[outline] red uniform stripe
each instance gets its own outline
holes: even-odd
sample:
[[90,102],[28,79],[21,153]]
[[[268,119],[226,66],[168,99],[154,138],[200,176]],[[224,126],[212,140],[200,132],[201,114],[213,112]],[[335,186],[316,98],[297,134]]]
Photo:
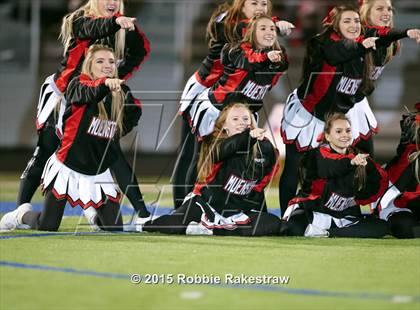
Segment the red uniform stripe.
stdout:
[[55,81],[57,88],[63,93],[64,93],[68,85],[70,79],[73,73],[84,56],[85,50],[90,44],[90,40],[77,40],[77,44],[74,48],[69,51],[69,55],[66,64],[65,68],[60,75]]
[[74,141],[76,136],[83,116],[87,105],[80,106],[76,106],[72,105],[72,114],[67,120],[65,124],[64,132],[60,147],[57,153],[57,159],[64,163],[67,157],[69,151]]
[[201,195],[201,191],[203,187],[212,182],[215,178],[220,169],[221,169],[223,162],[219,162],[219,163],[214,164],[209,175],[206,178],[204,183],[196,183],[193,190],[193,193],[197,195]]
[[307,111],[312,113],[315,107],[321,100],[326,94],[329,89],[332,82],[335,76],[336,71],[336,67],[332,66],[325,62],[324,63],[319,73],[316,73],[316,77],[311,90],[309,94],[305,97],[303,101],[303,105]]

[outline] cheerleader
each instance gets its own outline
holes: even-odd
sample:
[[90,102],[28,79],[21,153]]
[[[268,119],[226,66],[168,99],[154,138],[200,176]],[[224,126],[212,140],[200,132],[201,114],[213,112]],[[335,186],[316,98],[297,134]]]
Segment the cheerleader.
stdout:
[[145,224],[138,225],[138,231],[159,232],[173,234],[186,234],[233,235],[248,236],[277,235],[281,233],[282,224],[279,218],[273,215],[262,211],[265,204],[263,190],[277,171],[277,152],[270,142],[264,138],[264,130],[256,127],[250,110],[245,104],[233,103],[224,108],[217,119],[212,134],[205,137],[202,143],[198,167],[198,180],[192,193],[186,197],[183,205],[170,215],[165,215]]
[[367,99],[365,95],[370,95],[374,92],[375,83],[381,76],[387,64],[391,62],[393,58],[400,50],[400,43],[399,39],[409,38],[415,40],[420,43],[420,29],[407,29],[400,31],[394,29],[393,14],[394,9],[390,0],[361,0],[359,9],[361,22],[366,34],[374,32],[384,32],[382,33],[394,32],[392,39],[380,45],[378,44],[375,48],[368,51],[367,55],[373,63],[372,69],[369,73],[371,81],[370,89],[368,89],[363,93],[359,94],[357,101],[352,109],[348,112],[348,116],[352,118],[358,114],[368,114],[371,130],[368,134],[361,135],[357,143],[357,147],[366,151],[373,157],[374,153],[372,135],[377,132],[378,127],[376,118],[371,110]]
[[92,45],[89,49],[83,63],[81,75],[76,77],[70,82],[65,94],[67,105],[63,118],[63,136],[55,153],[48,159],[43,172],[41,185],[45,195],[44,209],[40,212],[31,212],[31,206],[27,203],[20,206],[14,211],[5,214],[0,223],[0,229],[5,230],[15,229],[24,223],[34,229],[52,231],[57,231],[60,225],[66,202],[70,203],[73,207],[79,205],[84,209],[91,207],[95,207],[99,219],[98,224],[103,230],[122,230],[122,219],[119,206],[120,193],[114,181],[109,168],[118,159],[119,137],[127,133],[136,125],[141,113],[140,102],[132,96],[128,87],[122,84],[124,80],[119,79],[116,66],[116,60],[112,50],[108,47],[100,45]]
[[380,238],[387,234],[388,228],[385,221],[371,217],[366,217],[362,215],[360,206],[376,201],[385,191],[388,180],[386,172],[366,154],[360,153],[351,147],[352,141],[352,130],[348,119],[343,113],[335,113],[325,119],[324,142],[317,148],[305,153],[301,172],[302,180],[302,187],[297,197],[291,200],[283,218],[288,220],[288,235],[304,235],[310,237],[345,237]]
[[[346,113],[352,124],[352,133],[355,144],[370,137],[373,132],[377,131],[377,123],[367,103],[365,96],[372,91],[373,83],[371,77],[374,67],[370,51],[382,46],[386,46],[406,35],[407,31],[399,31],[394,29],[382,30],[372,28],[361,36],[361,26],[358,12],[350,6],[340,6],[334,8],[323,22],[325,29],[323,33],[312,38],[308,44],[303,66],[303,82],[287,99],[281,126],[282,139],[286,145],[286,161],[280,184],[280,203],[283,214],[289,201],[296,193],[297,179],[297,164],[303,152],[318,146],[320,142],[319,137],[323,131],[325,114],[337,112]],[[364,147],[364,152],[372,152],[373,149]],[[357,108],[353,109],[358,101]]]
[[[266,14],[271,16],[272,8],[272,4],[271,0],[234,0],[232,5],[224,4],[219,6],[213,13],[208,23],[206,36],[208,41],[209,52],[197,71],[188,80],[181,96],[180,105],[180,114],[184,114],[186,109],[190,103],[194,99],[207,88],[212,87],[219,79],[224,74],[223,65],[220,58],[222,49],[226,43],[236,43],[242,38],[249,19],[258,14]],[[192,184],[190,180],[195,179],[190,176],[186,178],[188,168],[193,152],[194,145],[196,141],[194,136],[191,132],[188,122],[182,122],[182,144],[178,161],[174,171],[174,183],[173,192],[175,207],[180,206],[185,195],[189,192],[191,188],[186,188],[185,184]],[[281,34],[285,35],[289,35],[294,25],[286,21],[280,20],[276,17],[272,17]]]
[[[60,35],[64,48],[64,57],[57,72],[47,78],[41,88],[37,110],[36,124],[38,131],[38,142],[34,153],[22,175],[17,201],[18,205],[30,202],[40,182],[41,175],[46,162],[53,152],[57,149],[59,142],[57,135],[61,137],[61,119],[66,105],[63,95],[70,80],[80,72],[86,49],[92,44],[99,43],[112,47],[115,51],[118,61],[118,68],[119,78],[124,80],[128,79],[150,53],[149,43],[147,39],[135,23],[135,18],[123,16],[124,10],[124,4],[122,0],[111,1],[89,0],[86,4],[74,12],[64,16]],[[122,190],[124,191],[136,210],[144,216],[148,216],[138,184],[129,165],[123,156],[122,151],[118,150],[120,155],[112,169]],[[96,212],[92,212],[88,219],[92,222]]]
[[416,103],[416,112],[404,114],[401,123],[401,137],[396,156],[385,166],[389,176],[389,185],[387,190],[384,195],[380,198],[376,204],[376,210],[379,214],[380,218],[388,221],[392,235],[398,238],[411,238],[420,236],[420,176],[419,172],[420,138],[420,103]]

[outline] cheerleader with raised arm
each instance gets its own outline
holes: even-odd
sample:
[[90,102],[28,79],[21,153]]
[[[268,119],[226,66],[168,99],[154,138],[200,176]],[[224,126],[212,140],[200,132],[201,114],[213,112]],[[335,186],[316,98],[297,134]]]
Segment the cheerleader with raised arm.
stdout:
[[139,101],[132,96],[129,88],[123,84],[124,80],[119,79],[116,66],[116,59],[113,52],[109,47],[98,45],[92,45],[89,50],[83,63],[81,75],[76,77],[70,82],[65,94],[67,105],[63,118],[63,136],[57,150],[48,160],[43,171],[41,184],[45,195],[45,202],[41,212],[31,211],[31,205],[27,203],[21,205],[15,210],[4,215],[0,223],[0,229],[5,230],[20,228],[23,223],[34,229],[52,231],[58,231],[67,201],[74,207],[78,205],[85,209],[93,206],[97,211],[99,228],[106,230],[119,231],[123,229],[119,203],[120,193],[110,172],[110,168],[119,157],[119,138],[128,132],[136,125],[141,113],[141,106]]
[[[135,23],[135,18],[124,17],[124,0],[89,0],[85,5],[64,17],[60,37],[64,47],[64,57],[57,72],[47,78],[41,88],[37,110],[36,124],[38,131],[38,142],[34,153],[22,175],[17,202],[18,206],[24,203],[29,203],[39,185],[42,172],[47,160],[59,145],[61,135],[62,117],[66,105],[63,95],[70,81],[74,76],[79,75],[87,48],[93,44],[100,44],[110,46],[115,52],[117,57],[119,78],[125,80],[133,74],[150,53],[150,49],[148,40]],[[150,216],[146,208],[136,179],[131,168],[120,149],[118,149],[119,155],[117,160],[111,169],[115,175],[120,186],[138,213],[145,217]],[[89,221],[93,223],[96,215],[93,209],[88,209],[92,211],[86,214]]]
[[263,211],[265,203],[263,191],[277,171],[277,152],[269,140],[264,138],[264,129],[256,128],[251,111],[245,104],[233,103],[224,108],[217,119],[212,134],[205,137],[202,143],[198,167],[198,180],[192,193],[185,198],[183,205],[170,215],[165,215],[146,223],[141,223],[137,226],[139,231],[157,232],[172,234],[186,234],[229,235],[247,236],[280,235],[283,227],[282,223],[277,216]]
[[[223,75],[224,69],[224,65],[221,61],[221,52],[224,45],[228,43],[232,44],[241,40],[245,32],[246,27],[252,17],[259,14],[263,14],[272,15],[272,4],[271,0],[234,0],[231,6],[226,3],[219,6],[213,13],[208,23],[206,35],[208,42],[208,54],[202,62],[198,70],[190,77],[185,86],[180,101],[180,114],[185,115],[185,111],[193,100],[207,88],[212,87],[219,79]],[[181,205],[184,196],[190,191],[193,181],[195,173],[191,172],[187,173],[192,157],[194,146],[196,143],[196,139],[192,133],[187,116],[187,121],[183,122],[181,147],[180,153],[174,173],[174,185],[173,189],[174,203],[176,207]],[[277,27],[282,35],[289,35],[294,25],[277,17],[271,17]],[[190,186],[185,186],[185,183],[190,184]]]
[[[351,121],[354,145],[359,146],[367,153],[373,152],[372,143],[366,142],[377,129],[377,122],[368,104],[365,96],[371,93],[373,89],[372,75],[375,70],[372,54],[375,50],[383,46],[388,46],[393,42],[405,37],[409,31],[402,31],[391,29],[384,31],[380,29],[368,28],[362,35],[362,27],[358,11],[354,8],[347,6],[334,7],[323,21],[325,31],[311,39],[308,44],[303,66],[303,82],[287,99],[281,126],[282,137],[286,145],[286,161],[279,188],[281,210],[283,214],[290,199],[295,195],[297,186],[297,164],[303,152],[317,147],[320,142],[319,137],[324,128],[326,115],[335,112],[345,113]],[[414,33],[413,38],[417,38],[417,29]]]
[[387,234],[388,227],[385,221],[369,216],[364,216],[361,211],[361,206],[376,201],[386,190],[388,180],[386,172],[366,154],[361,153],[352,147],[352,132],[350,122],[343,113],[334,113],[325,119],[324,142],[318,147],[304,154],[301,170],[302,186],[297,197],[291,200],[283,218],[288,220],[288,235],[315,237],[345,237],[380,238]]

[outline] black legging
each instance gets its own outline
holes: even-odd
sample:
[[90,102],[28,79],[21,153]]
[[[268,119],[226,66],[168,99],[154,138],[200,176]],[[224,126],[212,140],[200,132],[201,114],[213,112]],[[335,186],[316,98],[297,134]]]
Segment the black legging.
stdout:
[[[57,199],[54,195],[51,190],[47,190],[45,194],[44,206],[41,212],[30,211],[24,214],[22,221],[23,223],[28,225],[33,229],[44,231],[57,231],[61,223],[66,203],[66,199]],[[99,208],[97,210],[99,221],[98,220],[99,226],[102,230],[111,231],[123,231],[123,223],[119,204],[108,200],[107,202]]]
[[60,141],[56,134],[54,119],[51,115],[50,117],[45,125],[38,133],[38,140],[37,145],[31,159],[29,160],[25,169],[20,178],[20,184],[18,192],[17,203],[18,206],[24,203],[30,203],[33,196],[40,184],[40,181],[44,167],[48,159],[58,147]]
[[413,213],[406,211],[396,212],[391,214],[388,218],[389,225],[391,234],[397,238],[411,238],[420,237],[417,232],[420,230],[420,224],[418,219]]
[[[171,214],[162,216],[144,225],[143,230],[150,232],[159,232],[169,234],[185,234],[187,226],[193,221],[200,222],[203,212],[196,203],[198,200],[203,207],[207,204],[199,197],[194,197],[185,203]],[[263,212],[259,213],[254,213],[249,214],[251,221],[248,225],[238,225],[236,229],[232,230],[220,229],[213,229],[213,235],[234,236],[266,236],[279,235],[283,234],[284,225],[279,218],[272,214]]]
[[301,160],[303,153],[298,152],[295,144],[286,144],[286,152],[284,168],[280,179],[279,186],[280,204],[281,214],[283,215],[287,208],[288,204],[291,199],[295,197],[298,183],[298,172],[299,164]]
[[150,214],[146,207],[137,179],[131,167],[127,161],[123,153],[119,144],[118,145],[117,150],[118,157],[114,164],[110,168],[120,188],[129,200],[136,212],[140,217],[146,217],[150,216]]
[[[381,238],[389,233],[388,222],[368,216],[360,218],[355,224],[344,227],[337,227],[332,220],[331,228],[328,230],[330,238],[331,237],[366,238]],[[311,212],[306,212],[302,209],[298,209],[292,213],[287,223],[287,236],[303,236],[308,224],[312,223],[313,217]]]
[[190,189],[187,185],[186,181],[189,168],[194,156],[193,155],[194,153],[196,137],[191,131],[190,127],[184,119],[182,122],[181,141],[181,146],[174,171],[173,176],[173,200],[175,209],[181,206],[186,195],[189,193]]

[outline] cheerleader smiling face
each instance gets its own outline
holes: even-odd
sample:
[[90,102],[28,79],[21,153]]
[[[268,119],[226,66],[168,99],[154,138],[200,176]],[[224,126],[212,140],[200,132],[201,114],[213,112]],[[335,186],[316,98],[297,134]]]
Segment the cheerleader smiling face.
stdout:
[[330,144],[331,148],[341,154],[345,154],[348,148],[351,144],[353,139],[352,138],[351,127],[348,121],[341,119],[337,119],[332,122],[329,132],[325,132],[325,138],[328,142]]
[[381,26],[390,27],[392,22],[393,16],[393,8],[391,4],[391,1],[387,0],[376,0],[370,9],[369,20],[372,26]]
[[244,107],[232,107],[228,112],[226,119],[224,123],[223,128],[226,132],[229,137],[243,132],[245,130],[251,126],[251,116],[250,110]]
[[261,48],[272,47],[276,39],[276,27],[274,23],[271,19],[263,18],[259,20],[258,20],[256,24],[255,29],[254,40],[256,48],[261,49]]
[[360,18],[358,13],[354,11],[344,11],[341,15],[339,23],[339,31],[342,36],[346,39],[350,40],[354,40],[358,38],[361,34],[361,25]]
[[92,58],[91,69],[92,78],[96,79],[105,78],[103,77],[111,78],[115,76],[116,72],[116,66],[114,54],[110,51],[106,50],[99,50],[94,53]]
[[267,14],[268,10],[268,0],[245,0],[243,5],[242,12],[245,16],[247,18],[251,18],[256,15],[261,14]]
[[97,0],[97,7],[99,12],[101,16],[110,17],[119,12],[120,8],[120,4],[121,0]]

